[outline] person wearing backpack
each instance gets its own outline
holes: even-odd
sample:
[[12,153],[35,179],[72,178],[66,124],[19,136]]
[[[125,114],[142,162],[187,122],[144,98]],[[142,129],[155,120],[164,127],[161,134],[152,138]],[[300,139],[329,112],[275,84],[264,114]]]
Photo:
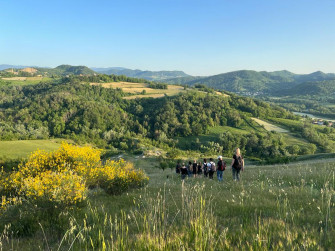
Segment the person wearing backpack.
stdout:
[[202,172],[202,165],[200,161],[198,164],[198,169],[197,173],[199,177],[201,176]]
[[195,178],[197,174],[197,165],[198,167],[197,162],[195,159],[192,166],[193,177]]
[[179,174],[180,174],[181,168],[180,160],[179,162],[178,160],[176,167],[176,173]]
[[210,158],[210,162],[207,164],[209,179],[213,179],[214,172],[216,171],[215,168],[215,163],[213,162],[213,158]]
[[217,164],[217,176],[219,182],[220,180],[220,183],[223,179],[223,173],[226,168],[226,161],[225,163],[222,159],[222,156],[219,156],[218,159],[219,160]]
[[204,177],[206,177],[207,179],[208,175],[207,162],[207,159],[204,159],[203,165]]
[[232,170],[233,176],[234,181],[239,181],[240,179],[240,172],[241,170],[244,171],[244,160],[240,153],[240,149],[238,148],[236,148],[235,155],[234,153],[231,166]]
[[191,177],[192,170],[191,172],[192,165],[192,163],[190,160],[187,166],[188,176],[189,177]]
[[187,174],[188,176],[188,171],[186,165],[185,167],[185,163],[183,163],[180,170],[181,174],[181,178],[183,181],[186,177]]

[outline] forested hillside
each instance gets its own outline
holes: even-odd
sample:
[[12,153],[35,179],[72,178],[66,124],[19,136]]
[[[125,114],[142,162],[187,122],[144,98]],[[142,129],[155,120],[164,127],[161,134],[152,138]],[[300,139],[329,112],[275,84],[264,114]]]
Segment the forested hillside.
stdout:
[[64,65],[60,65],[54,68],[36,68],[41,74],[54,75],[63,75],[61,76],[70,75],[94,75],[95,73],[94,71],[85,66],[78,66]]
[[[232,151],[237,142],[243,148],[248,147],[248,155],[253,156],[284,156],[287,152],[286,145],[281,136],[257,127],[250,117],[267,118],[271,117],[292,119],[294,115],[278,107],[272,107],[263,102],[233,95],[228,96],[192,89],[176,96],[153,99],[152,98],[128,100],[122,98],[128,94],[119,89],[112,89],[88,85],[91,80],[101,81],[121,78],[116,76],[98,76],[86,77],[74,76],[36,85],[20,86],[3,85],[0,90],[0,115],[1,119],[0,130],[0,136],[1,140],[26,139],[45,139],[51,137],[71,138],[80,142],[92,142],[103,147],[132,151],[144,150],[147,146],[156,146],[171,152],[174,149],[186,150],[179,146],[178,139],[192,136],[205,135],[214,127],[221,126],[222,130],[214,141],[208,142],[199,142],[189,147],[193,151],[222,153]],[[246,134],[229,131],[229,128],[241,128],[241,131],[246,130]],[[236,142],[228,145],[228,141]],[[224,146],[218,148],[216,144]],[[123,80],[128,79],[122,76]]]
[[314,115],[315,116],[321,116],[320,120],[321,119],[334,119],[335,117],[334,103],[335,103],[334,95],[335,91],[335,80],[323,80],[325,81],[304,82],[293,87],[289,89],[278,91],[275,95],[271,96],[263,96],[262,99],[266,101],[283,107],[292,111],[305,113]]
[[304,82],[311,81],[319,81],[335,79],[335,74],[328,74],[320,72],[316,72],[311,74],[295,74],[288,71],[279,71],[271,72],[261,71],[261,72],[246,70],[242,70],[240,71],[230,72],[213,76],[206,77],[182,78],[171,79],[166,82],[173,84],[174,83],[192,85],[201,84],[218,89],[225,90],[233,92],[254,94],[258,92],[262,94],[275,94],[279,91],[289,89]]
[[295,87],[279,92],[278,94],[291,96],[312,95],[320,95],[318,96],[325,95],[333,95],[335,91],[335,80],[325,80],[325,81],[305,82],[295,86]]

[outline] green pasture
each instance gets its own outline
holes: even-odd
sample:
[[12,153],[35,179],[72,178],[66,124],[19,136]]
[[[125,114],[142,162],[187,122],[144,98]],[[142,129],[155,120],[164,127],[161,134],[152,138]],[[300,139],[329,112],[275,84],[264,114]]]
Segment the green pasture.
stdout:
[[51,139],[49,140],[26,140],[4,141],[0,141],[0,159],[8,160],[15,159],[26,158],[32,152],[38,149],[42,150],[51,151],[55,150],[56,149],[60,146],[62,140],[60,139]]
[[178,147],[182,149],[187,149],[190,143],[199,141],[200,143],[204,143],[212,141],[216,141],[219,136],[223,133],[228,131],[234,134],[246,134],[252,131],[254,129],[246,125],[244,125],[239,128],[237,128],[226,126],[220,126],[210,127],[208,133],[209,134],[204,134],[196,136],[178,137],[174,138],[178,140],[177,148]]
[[308,141],[300,137],[296,137],[294,134],[290,133],[283,133],[282,135],[284,139],[286,144],[289,145],[294,145],[303,146],[307,144],[305,143],[309,143]]
[[15,80],[15,78],[12,79],[14,80],[8,79],[5,80],[0,78],[0,86],[3,85],[16,85],[14,86],[21,85],[34,85],[43,82],[50,82],[55,79],[47,77],[46,77],[26,77],[26,79],[24,80]]

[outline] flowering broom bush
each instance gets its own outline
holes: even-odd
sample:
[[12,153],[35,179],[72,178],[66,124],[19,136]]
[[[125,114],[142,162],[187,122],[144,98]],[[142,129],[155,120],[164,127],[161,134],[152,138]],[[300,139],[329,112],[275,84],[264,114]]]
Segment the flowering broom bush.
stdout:
[[132,164],[128,163],[123,160],[117,161],[107,161],[103,167],[97,166],[89,170],[89,174],[87,176],[87,184],[89,187],[98,186],[105,190],[107,193],[114,194],[119,193],[130,188],[143,186],[148,182],[148,178],[142,170],[138,170],[134,169]]
[[73,145],[63,142],[59,149],[50,153],[40,150],[36,151],[30,155],[26,163],[21,163],[16,171],[11,173],[1,172],[0,179],[0,195],[3,196],[1,206],[2,209],[11,202],[14,197],[19,197],[25,200],[40,202],[50,202],[65,205],[72,205],[85,200],[88,188],[100,187],[110,194],[120,193],[130,188],[139,187],[144,185],[148,182],[148,178],[143,171],[134,169],[133,165],[123,160],[115,161],[108,161],[103,165],[100,160],[101,151],[88,146],[82,147]]

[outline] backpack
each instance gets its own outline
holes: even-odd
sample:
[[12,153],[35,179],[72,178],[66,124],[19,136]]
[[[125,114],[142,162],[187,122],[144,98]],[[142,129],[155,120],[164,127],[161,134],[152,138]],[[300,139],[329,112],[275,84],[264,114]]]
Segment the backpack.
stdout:
[[226,163],[220,160],[218,163],[218,170],[220,171],[224,171],[226,168]]
[[179,164],[177,164],[176,167],[176,173],[180,173],[181,169],[181,165]]
[[208,171],[212,171],[212,165],[210,161],[208,164],[207,162],[207,169]]
[[210,162],[209,165],[209,170],[215,172],[216,171],[215,168],[215,163],[214,162]]
[[242,169],[243,165],[243,160],[241,156],[236,156],[235,159],[236,165],[234,162],[234,164],[235,169],[239,169],[238,170]]
[[207,163],[205,163],[204,162],[203,167],[204,172],[207,172],[208,168],[207,167]]
[[215,163],[213,161],[211,164],[211,168],[213,172],[217,171],[215,169]]

